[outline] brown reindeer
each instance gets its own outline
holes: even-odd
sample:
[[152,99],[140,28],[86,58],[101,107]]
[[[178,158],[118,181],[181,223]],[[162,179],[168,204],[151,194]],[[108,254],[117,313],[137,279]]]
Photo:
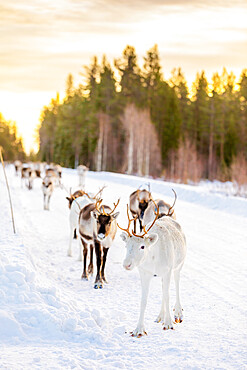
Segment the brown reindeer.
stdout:
[[129,207],[131,212],[134,219],[134,232],[136,232],[136,219],[140,220],[139,221],[140,227],[140,231],[142,231],[143,227],[142,222],[144,215],[145,211],[147,208],[152,198],[150,191],[146,190],[147,189],[140,190],[138,189],[130,195],[129,202]]
[[[88,274],[93,274],[93,247],[94,245],[96,257],[97,271],[94,287],[94,289],[103,289],[103,282],[107,282],[105,276],[105,265],[108,251],[115,237],[117,229],[117,225],[116,220],[120,212],[114,213],[119,201],[115,204],[113,210],[108,205],[101,205],[102,200],[90,203],[81,209],[79,217],[79,232],[83,248],[83,255],[84,257],[82,279],[88,280]],[[90,245],[90,262],[87,272],[86,264],[88,249],[88,245]]]
[[37,177],[35,171],[32,170],[31,167],[23,167],[21,170],[21,181],[25,183],[26,186],[30,191],[33,187],[33,179]]

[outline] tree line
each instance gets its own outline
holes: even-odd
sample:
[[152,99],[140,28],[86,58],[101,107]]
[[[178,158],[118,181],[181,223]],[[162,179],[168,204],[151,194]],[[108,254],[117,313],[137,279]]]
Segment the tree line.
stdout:
[[247,169],[246,161],[247,157],[247,69],[243,70],[238,82],[233,73],[223,69],[222,73],[214,73],[210,82],[206,78],[205,71],[197,74],[190,92],[181,68],[174,69],[169,80],[164,80],[157,44],[145,54],[142,67],[139,66],[135,49],[132,45],[126,47],[121,57],[115,60],[113,67],[104,55],[100,64],[96,55],[89,66],[85,67],[81,77],[84,82],[74,87],[73,75],[69,74],[66,83],[66,96],[62,102],[56,97],[43,110],[41,114],[39,133],[40,148],[38,154],[40,159],[49,162],[55,162],[68,167],[75,167],[80,163],[87,164],[92,170],[124,172],[149,176],[163,176],[168,179],[175,179],[185,182],[190,180],[197,181],[202,178],[227,180],[240,175],[239,168],[243,176]]
[[0,147],[3,147],[4,159],[8,161],[12,161],[17,159],[21,160],[25,160],[26,156],[23,146],[22,139],[17,137],[17,131],[15,123],[14,123],[10,121],[6,121],[2,114],[0,112]]

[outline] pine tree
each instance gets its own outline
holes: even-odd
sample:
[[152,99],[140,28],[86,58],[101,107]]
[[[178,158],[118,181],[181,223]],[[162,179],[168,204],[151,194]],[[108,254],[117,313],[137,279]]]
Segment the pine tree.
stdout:
[[134,47],[128,45],[123,52],[122,59],[115,60],[115,65],[121,77],[120,85],[122,101],[124,101],[124,104],[133,103],[133,102],[138,106],[144,106],[145,102],[145,93],[144,89],[142,85],[141,76],[141,72],[139,67],[137,64],[137,56]]

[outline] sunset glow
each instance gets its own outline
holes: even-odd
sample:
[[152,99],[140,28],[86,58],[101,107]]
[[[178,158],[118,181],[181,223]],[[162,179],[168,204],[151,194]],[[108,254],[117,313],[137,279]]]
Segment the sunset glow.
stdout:
[[120,2],[114,0],[90,1],[65,0],[61,1],[32,0],[26,1],[11,0],[7,2],[0,1],[0,110],[6,120],[16,121],[19,133],[23,136],[25,146],[28,151],[32,148],[37,149],[35,142],[35,129],[39,123],[40,114],[44,105],[48,105],[58,91],[63,97],[67,75],[72,72],[76,84],[82,81],[83,66],[90,64],[92,56],[96,55],[100,60],[104,53],[110,61],[120,56],[127,44],[135,47],[139,60],[139,64],[143,65],[143,56],[154,44],[158,44],[165,79],[169,78],[171,70],[176,67],[181,67],[190,86],[195,78],[198,71],[205,70],[207,78],[210,80],[214,72],[222,72],[223,66],[235,74],[238,80],[242,69],[247,67],[247,6],[246,1],[229,1],[224,3],[220,0],[203,2],[199,0],[180,0]]

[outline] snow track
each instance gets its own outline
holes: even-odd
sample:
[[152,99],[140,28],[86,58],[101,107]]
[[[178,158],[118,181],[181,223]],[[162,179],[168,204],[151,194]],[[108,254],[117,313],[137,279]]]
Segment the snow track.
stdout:
[[[140,294],[140,284],[138,271],[126,272],[121,265],[126,251],[118,233],[115,241],[109,252],[106,267],[106,277],[109,282],[101,291],[93,289],[94,276],[87,282],[81,280],[82,264],[78,260],[78,242],[73,240],[73,257],[67,257],[69,233],[68,208],[65,191],[57,187],[51,200],[51,211],[44,211],[40,179],[36,180],[33,191],[21,188],[21,180],[14,175],[14,170],[11,165],[7,169],[13,201],[17,230],[17,235],[13,235],[6,189],[0,167],[0,369],[28,369],[32,368],[57,369],[115,369],[119,368],[128,369],[242,369],[246,368],[246,257],[247,235],[247,200],[213,194],[202,188],[151,180],[151,189],[155,196],[173,202],[172,186],[179,196],[176,206],[177,219],[183,228],[187,239],[188,251],[186,262],[181,274],[181,299],[184,310],[184,322],[175,326],[175,331],[163,331],[161,325],[154,322],[161,305],[161,282],[158,277],[152,280],[145,318],[148,336],[138,339],[130,337],[129,332],[135,328],[139,314]],[[126,225],[126,205],[129,194],[148,180],[136,177],[107,173],[88,173],[86,185],[88,191],[97,192],[100,186],[107,185],[103,193],[105,203],[113,204],[121,195],[119,224]],[[66,188],[77,189],[78,179],[74,170],[64,169],[63,182]],[[172,280],[171,291],[171,305],[175,304],[175,291]]]

